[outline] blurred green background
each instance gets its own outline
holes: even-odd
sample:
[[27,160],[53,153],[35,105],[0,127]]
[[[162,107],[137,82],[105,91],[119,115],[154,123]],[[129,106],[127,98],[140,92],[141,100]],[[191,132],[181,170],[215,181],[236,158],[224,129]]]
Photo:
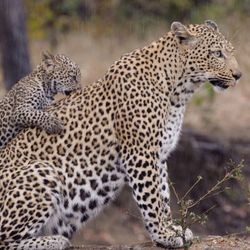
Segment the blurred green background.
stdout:
[[146,30],[152,29],[157,25],[166,26],[174,20],[186,22],[197,23],[203,22],[207,18],[216,20],[222,22],[225,18],[230,16],[243,21],[249,14],[250,8],[250,4],[249,0],[206,0],[202,1],[196,0],[159,0],[155,1],[149,0],[60,0],[42,0],[38,1],[30,0],[24,0],[27,12],[27,22],[29,34],[31,38],[40,39],[48,39],[54,46],[58,41],[59,35],[74,31],[84,30],[85,32],[96,33],[100,35],[117,33],[117,34],[125,37],[132,33],[142,37]]

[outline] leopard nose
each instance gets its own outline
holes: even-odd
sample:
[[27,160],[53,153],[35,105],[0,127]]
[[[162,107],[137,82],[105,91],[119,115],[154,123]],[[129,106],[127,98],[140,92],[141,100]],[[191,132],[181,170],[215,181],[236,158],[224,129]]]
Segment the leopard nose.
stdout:
[[234,71],[233,76],[235,79],[235,80],[239,80],[241,78],[242,74],[241,72],[235,72]]

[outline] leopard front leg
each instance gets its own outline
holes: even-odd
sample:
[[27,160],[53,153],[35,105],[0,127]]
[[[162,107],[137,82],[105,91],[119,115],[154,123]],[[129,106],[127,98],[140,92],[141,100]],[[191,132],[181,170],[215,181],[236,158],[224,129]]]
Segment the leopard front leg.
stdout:
[[165,211],[165,215],[167,219],[167,220],[171,220],[170,200],[170,191],[169,189],[168,178],[167,163],[161,162],[163,163],[158,164],[158,169],[159,167],[158,173],[159,171],[160,187],[160,193],[163,205]]
[[61,120],[56,117],[53,116],[48,113],[41,110],[37,110],[27,106],[23,106],[25,107],[20,107],[16,109],[12,116],[13,123],[17,124],[18,126],[25,127],[32,127],[32,126],[40,128],[44,130],[49,134],[57,134],[63,131],[64,126]]
[[[138,152],[134,154],[135,150],[131,150],[125,149],[126,154],[123,159],[127,159],[123,161],[125,166],[129,184],[133,191],[133,195],[141,211],[141,213],[144,219],[145,225],[153,241],[155,241],[166,247],[176,248],[184,246],[184,244],[189,244],[192,240],[192,232],[188,229],[184,231],[181,226],[173,224],[170,208],[167,199],[169,202],[169,196],[160,189],[164,186],[161,182],[160,173],[157,163],[157,159],[152,154],[143,152]],[[166,190],[168,190],[168,183],[165,181]]]

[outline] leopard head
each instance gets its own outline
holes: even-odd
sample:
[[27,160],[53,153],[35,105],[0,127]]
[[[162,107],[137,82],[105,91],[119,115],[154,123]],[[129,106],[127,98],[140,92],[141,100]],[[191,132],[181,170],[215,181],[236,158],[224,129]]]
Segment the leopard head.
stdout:
[[46,77],[47,80],[50,85],[51,91],[54,93],[63,93],[67,95],[73,91],[77,89],[80,89],[81,84],[80,86],[81,75],[79,66],[68,57],[64,55],[60,54],[55,55],[55,56],[47,52],[43,52],[42,57],[42,66],[45,73]]
[[180,50],[185,56],[184,74],[187,76],[192,83],[196,84],[208,81],[214,86],[215,90],[224,90],[231,86],[235,86],[242,74],[241,73],[234,54],[234,49],[232,45],[220,32],[216,23],[210,20],[200,25],[192,25],[186,26],[179,22],[172,22],[171,31],[175,38]]

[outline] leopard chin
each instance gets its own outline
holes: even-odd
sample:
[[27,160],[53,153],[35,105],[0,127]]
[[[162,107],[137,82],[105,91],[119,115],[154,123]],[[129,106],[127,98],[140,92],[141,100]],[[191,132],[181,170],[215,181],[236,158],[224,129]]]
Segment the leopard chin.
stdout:
[[213,86],[215,90],[221,89],[220,90],[220,91],[223,90],[227,89],[231,86],[226,82],[218,79],[209,79],[209,81]]

